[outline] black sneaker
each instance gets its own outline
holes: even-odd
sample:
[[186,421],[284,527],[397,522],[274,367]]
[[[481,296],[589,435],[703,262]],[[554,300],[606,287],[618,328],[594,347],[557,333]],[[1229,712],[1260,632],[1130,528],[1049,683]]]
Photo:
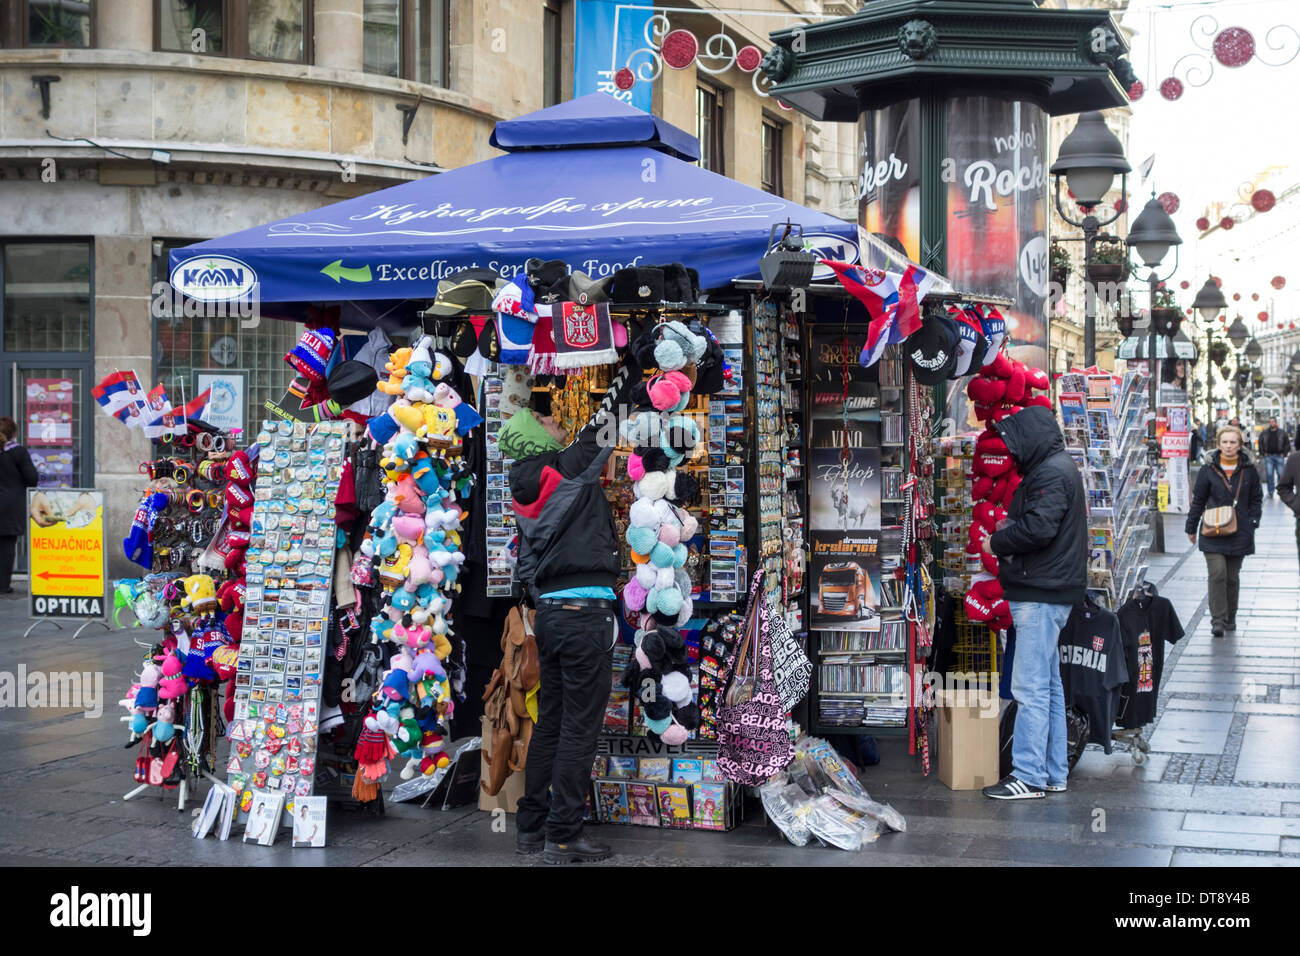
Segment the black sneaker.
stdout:
[[576,862],[593,862],[605,859],[612,855],[612,850],[607,846],[589,840],[582,834],[576,838],[563,843],[546,840],[543,856],[544,862],[551,864],[562,864]]
[[517,830],[516,835],[516,853],[526,855],[536,854],[542,852],[545,846],[545,834],[543,830],[532,834]]
[[1011,800],[1041,798],[1047,794],[1044,788],[1030,785],[1020,780],[1013,775],[1009,775],[997,784],[983,788],[983,793],[992,799]]
[[1049,783],[1045,785],[1044,790],[1049,793],[1059,793],[1067,791],[1067,784],[1065,783],[1055,784]]

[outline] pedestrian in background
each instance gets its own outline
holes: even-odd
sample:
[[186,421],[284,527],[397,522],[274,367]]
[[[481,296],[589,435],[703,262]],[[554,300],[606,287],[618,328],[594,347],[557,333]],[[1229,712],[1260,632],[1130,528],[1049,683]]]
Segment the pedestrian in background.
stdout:
[[1223,637],[1226,631],[1235,631],[1240,571],[1245,556],[1254,553],[1254,530],[1258,527],[1262,511],[1262,491],[1260,477],[1244,446],[1244,436],[1239,428],[1227,424],[1217,433],[1218,449],[1210,454],[1208,463],[1198,472],[1185,529],[1192,543],[1196,545],[1202,517],[1207,508],[1234,507],[1237,527],[1233,534],[1217,536],[1200,535],[1199,549],[1205,554],[1208,577],[1208,595],[1213,637]]
[[17,425],[13,417],[0,417],[0,442],[4,442],[0,455],[0,594],[14,594],[11,581],[15,560],[17,537],[24,532],[24,519],[27,512],[26,489],[38,485],[39,476],[27,449],[16,440]]
[[1268,495],[1272,497],[1275,493],[1276,480],[1282,473],[1286,458],[1291,453],[1292,447],[1290,437],[1287,431],[1279,427],[1276,417],[1271,417],[1267,428],[1261,432],[1259,439],[1259,454],[1264,463]]
[[1300,555],[1300,496],[1297,492],[1297,487],[1300,483],[1300,451],[1295,451],[1286,460],[1278,484],[1278,493],[1283,503],[1295,513],[1298,555]]

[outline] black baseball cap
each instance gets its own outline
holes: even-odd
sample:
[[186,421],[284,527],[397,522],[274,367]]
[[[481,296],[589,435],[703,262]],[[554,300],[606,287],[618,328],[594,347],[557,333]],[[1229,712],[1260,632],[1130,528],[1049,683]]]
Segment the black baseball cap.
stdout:
[[916,379],[923,384],[933,386],[945,381],[953,373],[957,362],[960,337],[954,322],[941,313],[929,312],[924,314],[922,327],[903,343],[902,350],[912,366]]

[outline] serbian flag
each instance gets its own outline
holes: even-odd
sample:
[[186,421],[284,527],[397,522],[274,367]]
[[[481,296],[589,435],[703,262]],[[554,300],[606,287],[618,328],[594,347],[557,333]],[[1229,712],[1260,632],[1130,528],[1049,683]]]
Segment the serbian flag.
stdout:
[[914,265],[909,265],[902,275],[824,259],[819,261],[834,271],[841,284],[866,307],[870,318],[867,341],[860,355],[861,365],[868,367],[878,361],[886,345],[901,343],[922,327],[920,303],[934,283],[934,276]]
[[168,406],[163,413],[144,426],[146,435],[151,438],[161,438],[169,434],[175,437],[186,433],[188,429],[188,418],[201,418],[201,414],[210,398],[211,388],[208,388],[189,402],[179,407]]
[[142,427],[147,407],[144,392],[134,371],[116,371],[106,376],[100,383],[91,389],[92,395],[105,412],[130,427]]

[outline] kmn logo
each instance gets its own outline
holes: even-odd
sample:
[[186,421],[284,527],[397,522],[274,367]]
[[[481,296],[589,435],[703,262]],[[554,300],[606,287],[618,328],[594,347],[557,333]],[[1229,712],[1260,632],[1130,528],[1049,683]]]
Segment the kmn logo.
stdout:
[[50,925],[54,927],[76,928],[101,927],[130,927],[136,937],[151,935],[151,893],[94,893],[82,894],[75,884],[69,893],[59,893],[51,897]]
[[222,256],[192,257],[180,263],[171,271],[170,284],[186,296],[202,301],[217,301],[243,298],[251,292],[257,283],[256,273],[248,264],[238,259]]

